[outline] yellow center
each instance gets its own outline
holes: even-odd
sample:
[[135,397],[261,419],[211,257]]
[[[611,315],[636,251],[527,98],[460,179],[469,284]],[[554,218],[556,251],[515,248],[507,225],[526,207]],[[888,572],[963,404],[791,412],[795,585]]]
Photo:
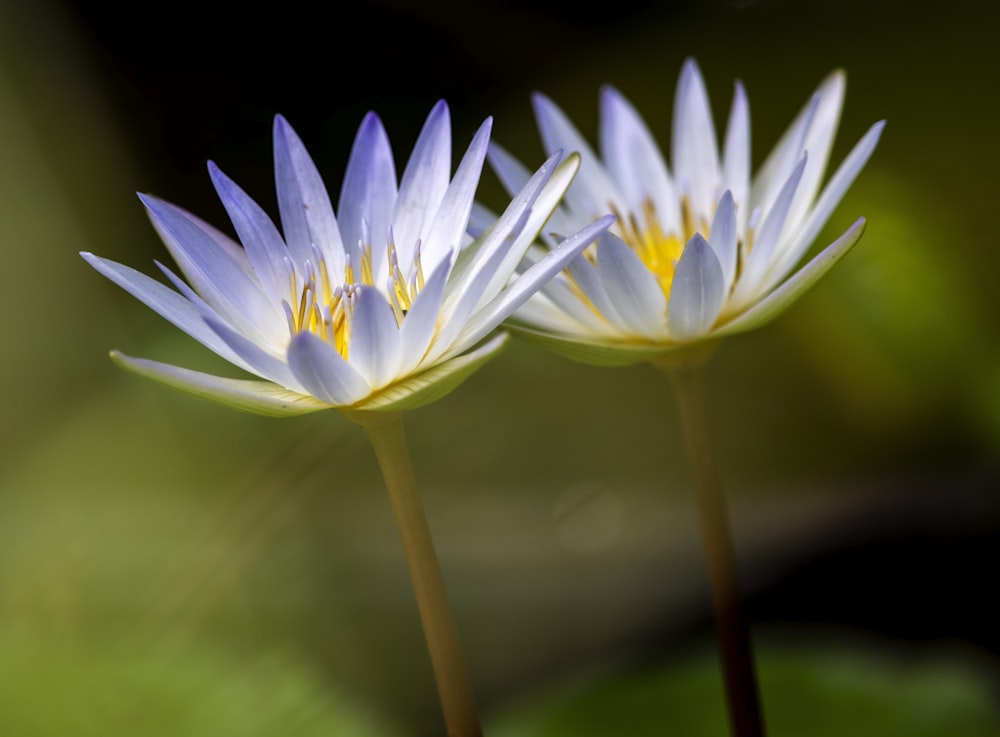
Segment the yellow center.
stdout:
[[[359,286],[375,287],[371,244],[361,246],[358,274],[348,255],[345,267],[344,284],[334,287],[325,260],[317,249],[313,251],[316,265],[309,261],[304,264],[305,275],[301,279],[297,270],[289,263],[289,299],[282,302],[290,333],[310,332],[326,341],[347,360],[351,333],[351,324]],[[389,265],[388,298],[399,326],[425,283],[420,258],[420,241],[415,246],[413,263],[409,279],[405,279],[399,267],[395,245],[390,237],[387,247],[387,260]]]

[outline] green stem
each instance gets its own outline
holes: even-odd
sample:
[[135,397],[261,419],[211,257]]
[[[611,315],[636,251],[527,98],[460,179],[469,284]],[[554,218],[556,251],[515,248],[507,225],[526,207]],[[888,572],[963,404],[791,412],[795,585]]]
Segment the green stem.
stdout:
[[367,413],[365,418],[351,417],[362,424],[368,434],[384,477],[401,535],[440,698],[448,737],[481,737],[482,732],[473,695],[460,646],[457,629],[447,596],[443,579],[424,512],[418,496],[411,462],[403,428],[402,415],[398,413]]
[[665,367],[671,379],[680,414],[684,438],[697,495],[701,528],[713,602],[715,625],[720,652],[731,732],[734,737],[764,737],[764,728],[749,631],[743,613],[724,495],[712,459],[706,421],[700,369],[687,364]]

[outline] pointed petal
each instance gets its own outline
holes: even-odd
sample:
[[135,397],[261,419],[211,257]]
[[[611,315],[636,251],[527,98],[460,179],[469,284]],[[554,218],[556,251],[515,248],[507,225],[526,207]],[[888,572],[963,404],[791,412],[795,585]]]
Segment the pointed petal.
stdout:
[[408,373],[421,363],[438,328],[438,319],[449,268],[448,263],[441,263],[426,281],[424,287],[417,296],[406,315],[400,328],[399,335],[401,346],[401,360],[400,373]]
[[341,406],[350,405],[370,394],[371,388],[367,381],[331,346],[313,334],[304,332],[295,336],[289,344],[288,353],[288,364],[300,384],[308,390],[309,394],[326,403]]
[[732,198],[737,210],[738,234],[746,233],[746,224],[750,210],[749,206],[751,159],[750,117],[748,101],[743,85],[737,80],[725,139],[723,159],[723,178],[724,184],[732,194]]
[[326,260],[332,274],[343,274],[344,249],[328,192],[316,167],[301,140],[284,118],[278,114],[274,122],[273,134],[275,177],[280,215],[285,239],[295,265],[304,273],[304,265],[307,260],[314,261],[312,245],[316,245]]
[[360,287],[354,299],[351,333],[348,356],[350,365],[369,381],[372,387],[382,387],[397,375],[400,356],[399,330],[393,310],[383,295],[374,287]]
[[576,179],[564,198],[568,207],[580,216],[593,217],[609,212],[609,204],[621,209],[624,204],[591,147],[558,106],[542,94],[537,93],[532,96],[532,103],[545,150],[550,154],[558,150],[579,154],[581,159],[580,169]]
[[753,301],[761,286],[762,280],[773,263],[774,252],[786,224],[788,212],[808,159],[805,154],[784,185],[772,208],[767,214],[754,242],[743,271],[739,278],[734,291],[732,301],[737,309]]
[[764,288],[770,288],[779,282],[795,265],[803,256],[872,154],[885,125],[885,120],[872,126],[855,146],[836,172],[822,192],[814,208],[807,217],[800,231],[783,251],[768,275]]
[[736,269],[738,248],[738,226],[733,194],[728,189],[719,202],[713,222],[710,229],[709,241],[722,269],[723,283],[727,295],[732,287]]
[[452,391],[473,373],[502,349],[508,340],[508,336],[501,333],[482,346],[471,352],[434,366],[428,370],[406,379],[372,395],[372,397],[361,402],[357,406],[358,410],[385,411],[394,411],[418,408],[439,399]]
[[614,223],[614,216],[605,216],[568,238],[520,276],[509,286],[471,318],[462,333],[449,350],[450,355],[462,352],[465,348],[476,343],[510,315],[533,294],[575,258],[603,232]]
[[641,216],[648,203],[653,205],[659,224],[665,232],[677,230],[680,220],[677,197],[660,150],[645,124],[633,106],[612,87],[604,87],[601,92],[601,151],[609,173],[624,197],[629,211],[637,217]]
[[85,252],[80,254],[93,268],[170,322],[220,356],[241,368],[249,370],[248,366],[222,341],[208,327],[204,321],[202,310],[179,294],[153,279],[127,266]]
[[836,241],[819,254],[793,276],[749,309],[723,325],[712,333],[711,337],[721,337],[751,330],[772,320],[785,310],[812,286],[858,242],[865,229],[865,221],[862,217]]
[[121,368],[165,384],[186,393],[236,409],[269,416],[289,416],[303,414],[331,408],[313,397],[299,394],[269,382],[230,379],[194,371],[145,359],[130,357],[115,351],[110,356]]
[[[402,176],[392,222],[400,267],[403,273],[407,273],[412,265],[415,242],[425,235],[448,187],[451,164],[451,128],[448,107],[443,100],[436,104],[427,118]],[[379,238],[384,234],[373,231],[373,237]]]
[[658,337],[664,334],[667,299],[655,277],[630,247],[618,238],[605,233],[598,237],[597,256],[597,269],[608,296],[629,332],[635,335],[647,337]]
[[201,227],[200,221],[174,205],[147,195],[140,195],[155,228],[187,280],[207,303],[226,320],[261,343],[274,343],[274,337],[285,329],[284,320],[265,294],[256,278],[252,276],[220,246],[214,235]]
[[211,179],[219,197],[222,202],[245,249],[258,279],[275,306],[280,307],[281,301],[288,298],[288,269],[284,262],[289,254],[279,232],[264,210],[210,160],[208,167]]
[[711,247],[700,234],[695,234],[687,244],[677,265],[672,284],[667,318],[668,328],[671,338],[682,341],[700,338],[708,332],[720,313],[726,297],[721,267]]
[[487,150],[493,118],[488,118],[479,128],[463,158],[445,194],[430,230],[422,244],[421,255],[422,267],[427,272],[433,271],[440,263],[459,250],[465,233]]
[[364,117],[354,140],[336,211],[345,249],[356,264],[359,257],[358,244],[363,238],[362,221],[368,223],[370,233],[379,240],[378,248],[372,243],[373,270],[377,279],[385,278],[385,250],[383,240],[391,221],[397,193],[395,167],[390,143],[382,122],[375,113],[371,112]]
[[707,92],[703,79],[694,60],[689,58],[684,63],[678,84],[675,100],[672,136],[671,157],[675,178],[681,193],[689,195],[692,208],[697,216],[706,220],[711,216],[719,177],[719,163],[716,134]]

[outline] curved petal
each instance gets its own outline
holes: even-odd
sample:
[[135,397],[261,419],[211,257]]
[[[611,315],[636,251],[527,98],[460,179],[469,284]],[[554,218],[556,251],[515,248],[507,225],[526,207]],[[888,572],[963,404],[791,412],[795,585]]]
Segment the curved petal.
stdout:
[[723,176],[724,186],[731,192],[736,211],[739,227],[737,232],[744,235],[750,209],[749,205],[751,160],[751,147],[749,103],[743,86],[738,80],[735,85],[734,97],[728,122],[723,151]]
[[693,211],[699,217],[707,220],[711,215],[715,201],[719,177],[719,161],[716,134],[707,92],[703,79],[694,60],[689,58],[684,63],[676,91],[671,146],[671,161],[680,192],[689,196]]
[[666,233],[675,231],[680,223],[677,197],[661,152],[649,130],[633,106],[614,88],[605,85],[600,94],[600,109],[601,113],[600,134],[601,151],[608,171],[625,198],[629,211],[638,217],[650,203],[653,207],[659,224]]
[[736,209],[732,192],[727,190],[719,202],[709,233],[709,241],[722,269],[723,284],[727,295],[732,287],[736,270],[738,250],[738,230]]
[[350,405],[368,395],[371,389],[367,381],[331,346],[313,334],[304,332],[295,336],[289,344],[288,353],[288,363],[297,380],[308,390],[309,394],[324,402],[334,405],[343,406]]
[[[369,112],[362,121],[353,143],[343,182],[337,209],[337,215],[344,246],[355,264],[359,262],[358,244],[364,237],[363,222],[367,222],[370,233],[380,239],[384,238],[390,225],[397,194],[395,165],[389,140],[381,120],[375,113]],[[372,243],[373,270],[377,280],[384,280],[387,276],[383,243],[376,249]]]
[[94,255],[86,251],[80,254],[94,269],[129,293],[158,314],[226,360],[250,372],[249,366],[232,351],[204,322],[202,310],[180,295],[159,282],[129,267]]
[[634,334],[649,337],[663,336],[665,327],[664,319],[667,311],[667,299],[655,277],[631,248],[615,236],[605,233],[598,236],[597,257],[597,270],[609,298],[630,332]]
[[581,158],[579,174],[564,198],[566,205],[578,215],[590,218],[609,212],[609,205],[620,208],[623,204],[614,185],[601,166],[591,147],[559,107],[543,94],[535,93],[532,97],[532,103],[545,151],[550,154],[558,150],[579,154]]
[[288,416],[299,415],[331,408],[313,397],[293,392],[269,382],[229,379],[140,358],[130,357],[113,350],[110,355],[113,361],[124,369],[200,398],[215,402],[231,408],[268,416]]
[[227,212],[252,264],[256,276],[276,308],[280,308],[281,301],[288,298],[288,270],[285,259],[289,257],[289,252],[280,234],[270,218],[256,202],[241,188],[220,170],[211,160],[208,164],[209,174],[217,193]]
[[273,342],[275,336],[285,329],[284,319],[265,294],[259,282],[222,248],[213,234],[201,227],[201,221],[176,206],[148,195],[139,195],[155,228],[187,280],[204,300],[217,312],[247,335],[255,336],[262,343]]
[[479,182],[492,128],[492,118],[488,118],[479,128],[464,156],[445,194],[433,223],[421,247],[422,268],[427,272],[433,271],[440,263],[459,250],[468,224],[472,205]]
[[858,242],[864,231],[866,223],[863,218],[857,221],[836,241],[825,249],[789,279],[761,300],[741,314],[725,323],[711,334],[713,338],[747,331],[760,326],[772,320],[785,310],[816,282]]
[[[451,129],[448,106],[442,99],[434,106],[423,127],[402,176],[392,222],[400,268],[404,274],[408,272],[413,262],[413,250],[417,240],[424,236],[435,216],[449,183],[451,168]],[[379,238],[381,233],[373,231],[374,237]]]
[[303,274],[305,261],[314,260],[313,243],[319,249],[332,273],[342,276],[344,264],[344,248],[334,215],[328,192],[316,167],[301,140],[284,117],[277,115],[274,121],[273,134],[275,177],[279,208],[285,240],[295,264]]
[[367,378],[373,387],[383,386],[397,375],[400,357],[400,336],[393,310],[385,298],[376,288],[360,286],[354,299],[350,341],[348,354],[351,367]]
[[683,341],[702,337],[708,332],[720,313],[725,301],[726,291],[724,286],[722,269],[716,256],[708,242],[699,234],[695,234],[687,244],[677,265],[672,284],[667,317],[668,330],[672,338]]

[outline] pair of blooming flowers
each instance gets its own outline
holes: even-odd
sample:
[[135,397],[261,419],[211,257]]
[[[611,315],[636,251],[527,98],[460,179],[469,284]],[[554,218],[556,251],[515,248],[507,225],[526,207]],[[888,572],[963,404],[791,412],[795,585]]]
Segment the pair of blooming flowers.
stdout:
[[[506,334],[490,335],[502,323],[567,355],[594,363],[621,364],[643,361],[759,326],[787,307],[856,243],[864,228],[863,218],[797,272],[793,271],[876,146],[884,123],[874,124],[820,189],[843,102],[844,76],[835,72],[816,91],[754,177],[750,170],[750,116],[743,86],[737,86],[720,153],[705,87],[695,62],[687,61],[676,91],[670,169],[640,116],[620,94],[608,87],[601,92],[600,159],[558,107],[540,94],[532,100],[548,159],[534,174],[489,139],[491,119],[481,125],[452,177],[450,117],[444,101],[433,107],[398,183],[388,137],[378,117],[369,113],[355,138],[336,211],[312,159],[288,123],[279,116],[274,123],[274,157],[281,230],[252,198],[210,162],[208,171],[241,243],[174,205],[144,194],[141,200],[184,277],[157,263],[175,289],[121,264],[84,252],[93,267],[220,356],[259,379],[232,380],[113,352],[121,366],[201,397],[262,414],[285,415],[335,408],[347,411],[384,411],[418,407],[447,393],[504,346]],[[475,203],[475,193],[486,158],[514,199],[497,217]]]

